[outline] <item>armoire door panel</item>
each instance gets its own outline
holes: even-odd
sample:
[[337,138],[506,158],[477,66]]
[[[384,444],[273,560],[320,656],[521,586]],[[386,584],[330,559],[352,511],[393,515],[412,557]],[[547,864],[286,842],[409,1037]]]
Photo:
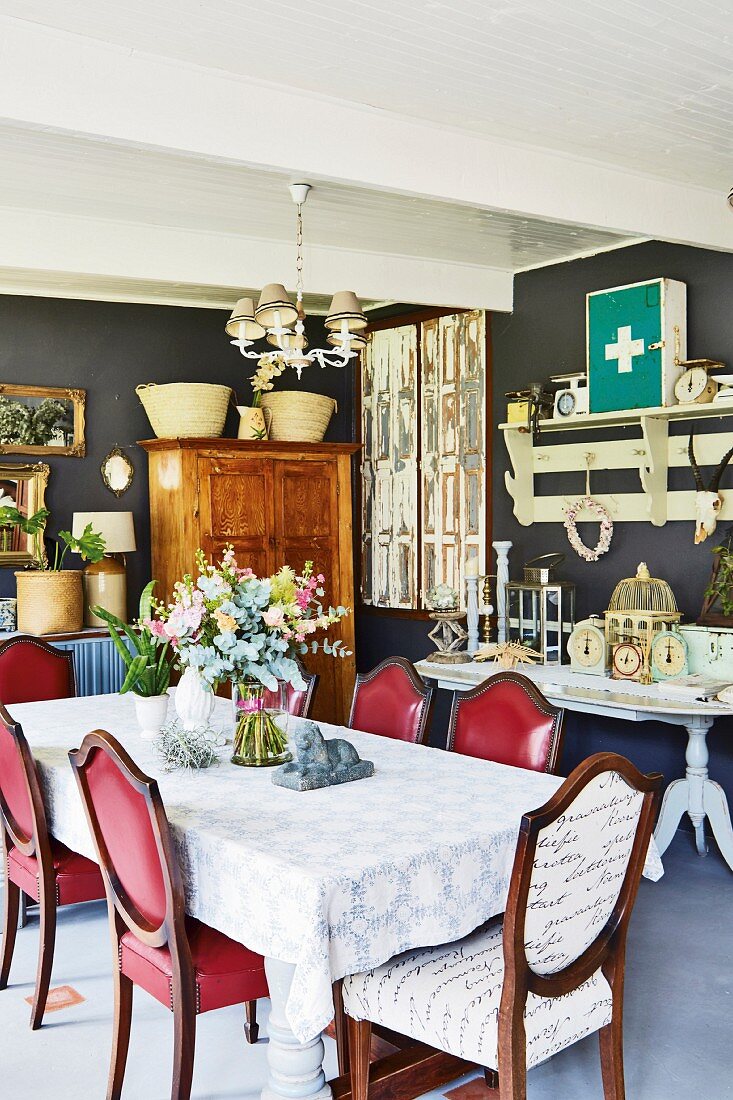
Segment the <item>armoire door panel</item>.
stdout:
[[271,459],[249,458],[201,458],[198,467],[202,545],[208,556],[217,556],[228,543],[234,545],[238,563],[244,567],[248,566],[261,575],[268,575],[273,565],[274,522],[273,505],[273,465]]
[[275,460],[274,469],[276,503],[276,529],[278,535],[304,539],[329,538],[337,534],[337,473],[333,464],[314,462],[298,462]]

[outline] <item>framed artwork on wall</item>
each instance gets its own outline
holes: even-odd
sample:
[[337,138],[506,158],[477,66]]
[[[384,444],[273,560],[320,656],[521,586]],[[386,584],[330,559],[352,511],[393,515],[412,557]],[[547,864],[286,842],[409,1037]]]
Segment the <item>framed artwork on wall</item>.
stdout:
[[0,383],[0,454],[53,455],[66,455],[81,457],[85,456],[85,407],[86,393],[83,389],[69,388],[42,387]]

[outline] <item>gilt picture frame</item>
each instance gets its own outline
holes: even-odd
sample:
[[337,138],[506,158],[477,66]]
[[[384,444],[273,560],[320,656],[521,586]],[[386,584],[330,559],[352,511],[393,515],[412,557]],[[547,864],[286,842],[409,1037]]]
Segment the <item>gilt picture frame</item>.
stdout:
[[85,413],[86,391],[82,389],[9,384],[0,383],[0,454],[53,455],[84,456],[86,452],[85,441]]
[[[20,464],[0,463],[0,507],[5,506],[16,508],[25,516],[31,516],[45,507],[45,496],[50,474],[50,466],[46,463]],[[34,559],[32,540],[31,536],[27,536],[16,527],[9,525],[5,527],[0,526],[0,568],[28,566]],[[43,530],[38,543],[43,547]]]

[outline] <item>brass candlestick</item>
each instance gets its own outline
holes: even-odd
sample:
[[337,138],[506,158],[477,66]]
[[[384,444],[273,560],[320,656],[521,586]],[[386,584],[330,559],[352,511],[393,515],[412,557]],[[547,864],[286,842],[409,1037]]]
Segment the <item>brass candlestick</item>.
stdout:
[[488,644],[491,640],[491,626],[490,617],[493,611],[493,607],[491,603],[491,579],[495,578],[495,574],[485,575],[483,580],[482,593],[482,599],[484,606],[484,618],[482,631],[484,644]]

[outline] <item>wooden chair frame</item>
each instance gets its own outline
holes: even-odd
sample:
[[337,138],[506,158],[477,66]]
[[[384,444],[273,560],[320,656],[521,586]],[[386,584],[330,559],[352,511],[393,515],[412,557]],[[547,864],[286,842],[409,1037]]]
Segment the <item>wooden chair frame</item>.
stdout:
[[353,718],[359,689],[373,680],[385,669],[394,666],[400,668],[408,677],[413,687],[423,700],[421,707],[416,739],[408,743],[423,744],[430,726],[435,698],[435,691],[434,687],[426,685],[410,661],[402,657],[394,656],[386,659],[366,673],[358,673],[356,677],[348,724],[348,728],[353,728]]
[[[32,810],[33,826],[31,835],[25,835],[13,816],[0,790],[0,820],[6,876],[2,948],[0,956],[0,990],[6,989],[15,944],[21,896],[20,888],[10,878],[8,858],[11,848],[15,847],[23,855],[36,857],[39,869],[38,885],[40,916],[40,937],[37,976],[31,1011],[30,1027],[36,1031],[42,1024],[50,982],[55,946],[57,902],[55,875],[44,804],[34,760],[21,726],[14,721],[4,706],[0,703],[0,721],[16,743],[23,766],[27,793]],[[12,644],[14,640],[9,640],[4,646]]]
[[[107,1100],[120,1100],[129,1044],[134,983],[121,970],[121,938],[128,929],[144,944],[155,948],[168,947],[172,968],[172,1009],[174,1017],[174,1058],[171,1100],[189,1100],[193,1072],[197,1013],[195,975],[185,923],[185,898],[179,866],[173,847],[169,824],[157,782],[141,771],[115,737],[103,730],[96,730],[86,735],[80,748],[69,753],[97,852],[107,895],[112,943],[115,1004],[114,1037],[107,1096]],[[129,897],[117,876],[106,846],[90,794],[86,770],[91,755],[98,750],[106,752],[136,791],[143,796],[148,810],[161,866],[166,900],[166,910],[162,923],[157,927],[143,916]],[[254,1002],[247,1003],[246,1035],[249,1042],[256,1042],[258,1032]]]
[[22,644],[29,644],[56,658],[67,661],[69,681],[70,697],[76,697],[77,689],[74,659],[73,652],[60,650],[34,635],[21,634],[6,640],[0,643],[0,662],[4,653],[15,646]]
[[514,684],[526,694],[541,713],[554,719],[554,728],[543,771],[550,774],[557,774],[564,737],[565,713],[564,708],[559,708],[550,703],[529,678],[512,671],[505,671],[493,675],[476,687],[466,692],[454,692],[451,710],[447,747],[448,751],[454,751],[455,736],[460,708],[464,703],[479,698],[490,691],[497,683],[506,682]]
[[[498,1077],[491,1069],[486,1072],[487,1086],[501,1100],[526,1100],[526,1041],[524,1014],[529,992],[541,997],[560,997],[574,990],[601,968],[612,990],[612,1021],[599,1032],[602,1075],[605,1100],[625,1100],[623,1060],[623,996],[627,932],[657,812],[662,782],[661,774],[642,775],[627,759],[613,753],[600,753],[581,763],[554,796],[543,807],[522,817],[503,926],[503,946],[505,970],[499,1013],[498,1040]],[[643,792],[643,803],[626,872],[614,909],[595,939],[578,958],[556,973],[541,976],[530,968],[525,951],[525,917],[539,833],[555,821],[594,777],[610,771],[618,772],[633,789]],[[441,1065],[442,1075],[416,1079],[414,1071],[424,1063],[413,1056],[410,1066],[399,1067],[386,1091],[381,1084],[386,1072],[369,1065],[372,1022],[348,1019],[351,1100],[405,1100],[444,1083],[451,1069]],[[443,1053],[443,1058],[452,1058],[459,1074],[462,1060]],[[345,1100],[346,1090],[341,1089],[338,1100]]]
[[319,675],[315,673],[310,672],[298,662],[303,679],[306,684],[306,688],[303,701],[302,714],[295,717],[308,718],[313,702],[313,698],[319,682]]

